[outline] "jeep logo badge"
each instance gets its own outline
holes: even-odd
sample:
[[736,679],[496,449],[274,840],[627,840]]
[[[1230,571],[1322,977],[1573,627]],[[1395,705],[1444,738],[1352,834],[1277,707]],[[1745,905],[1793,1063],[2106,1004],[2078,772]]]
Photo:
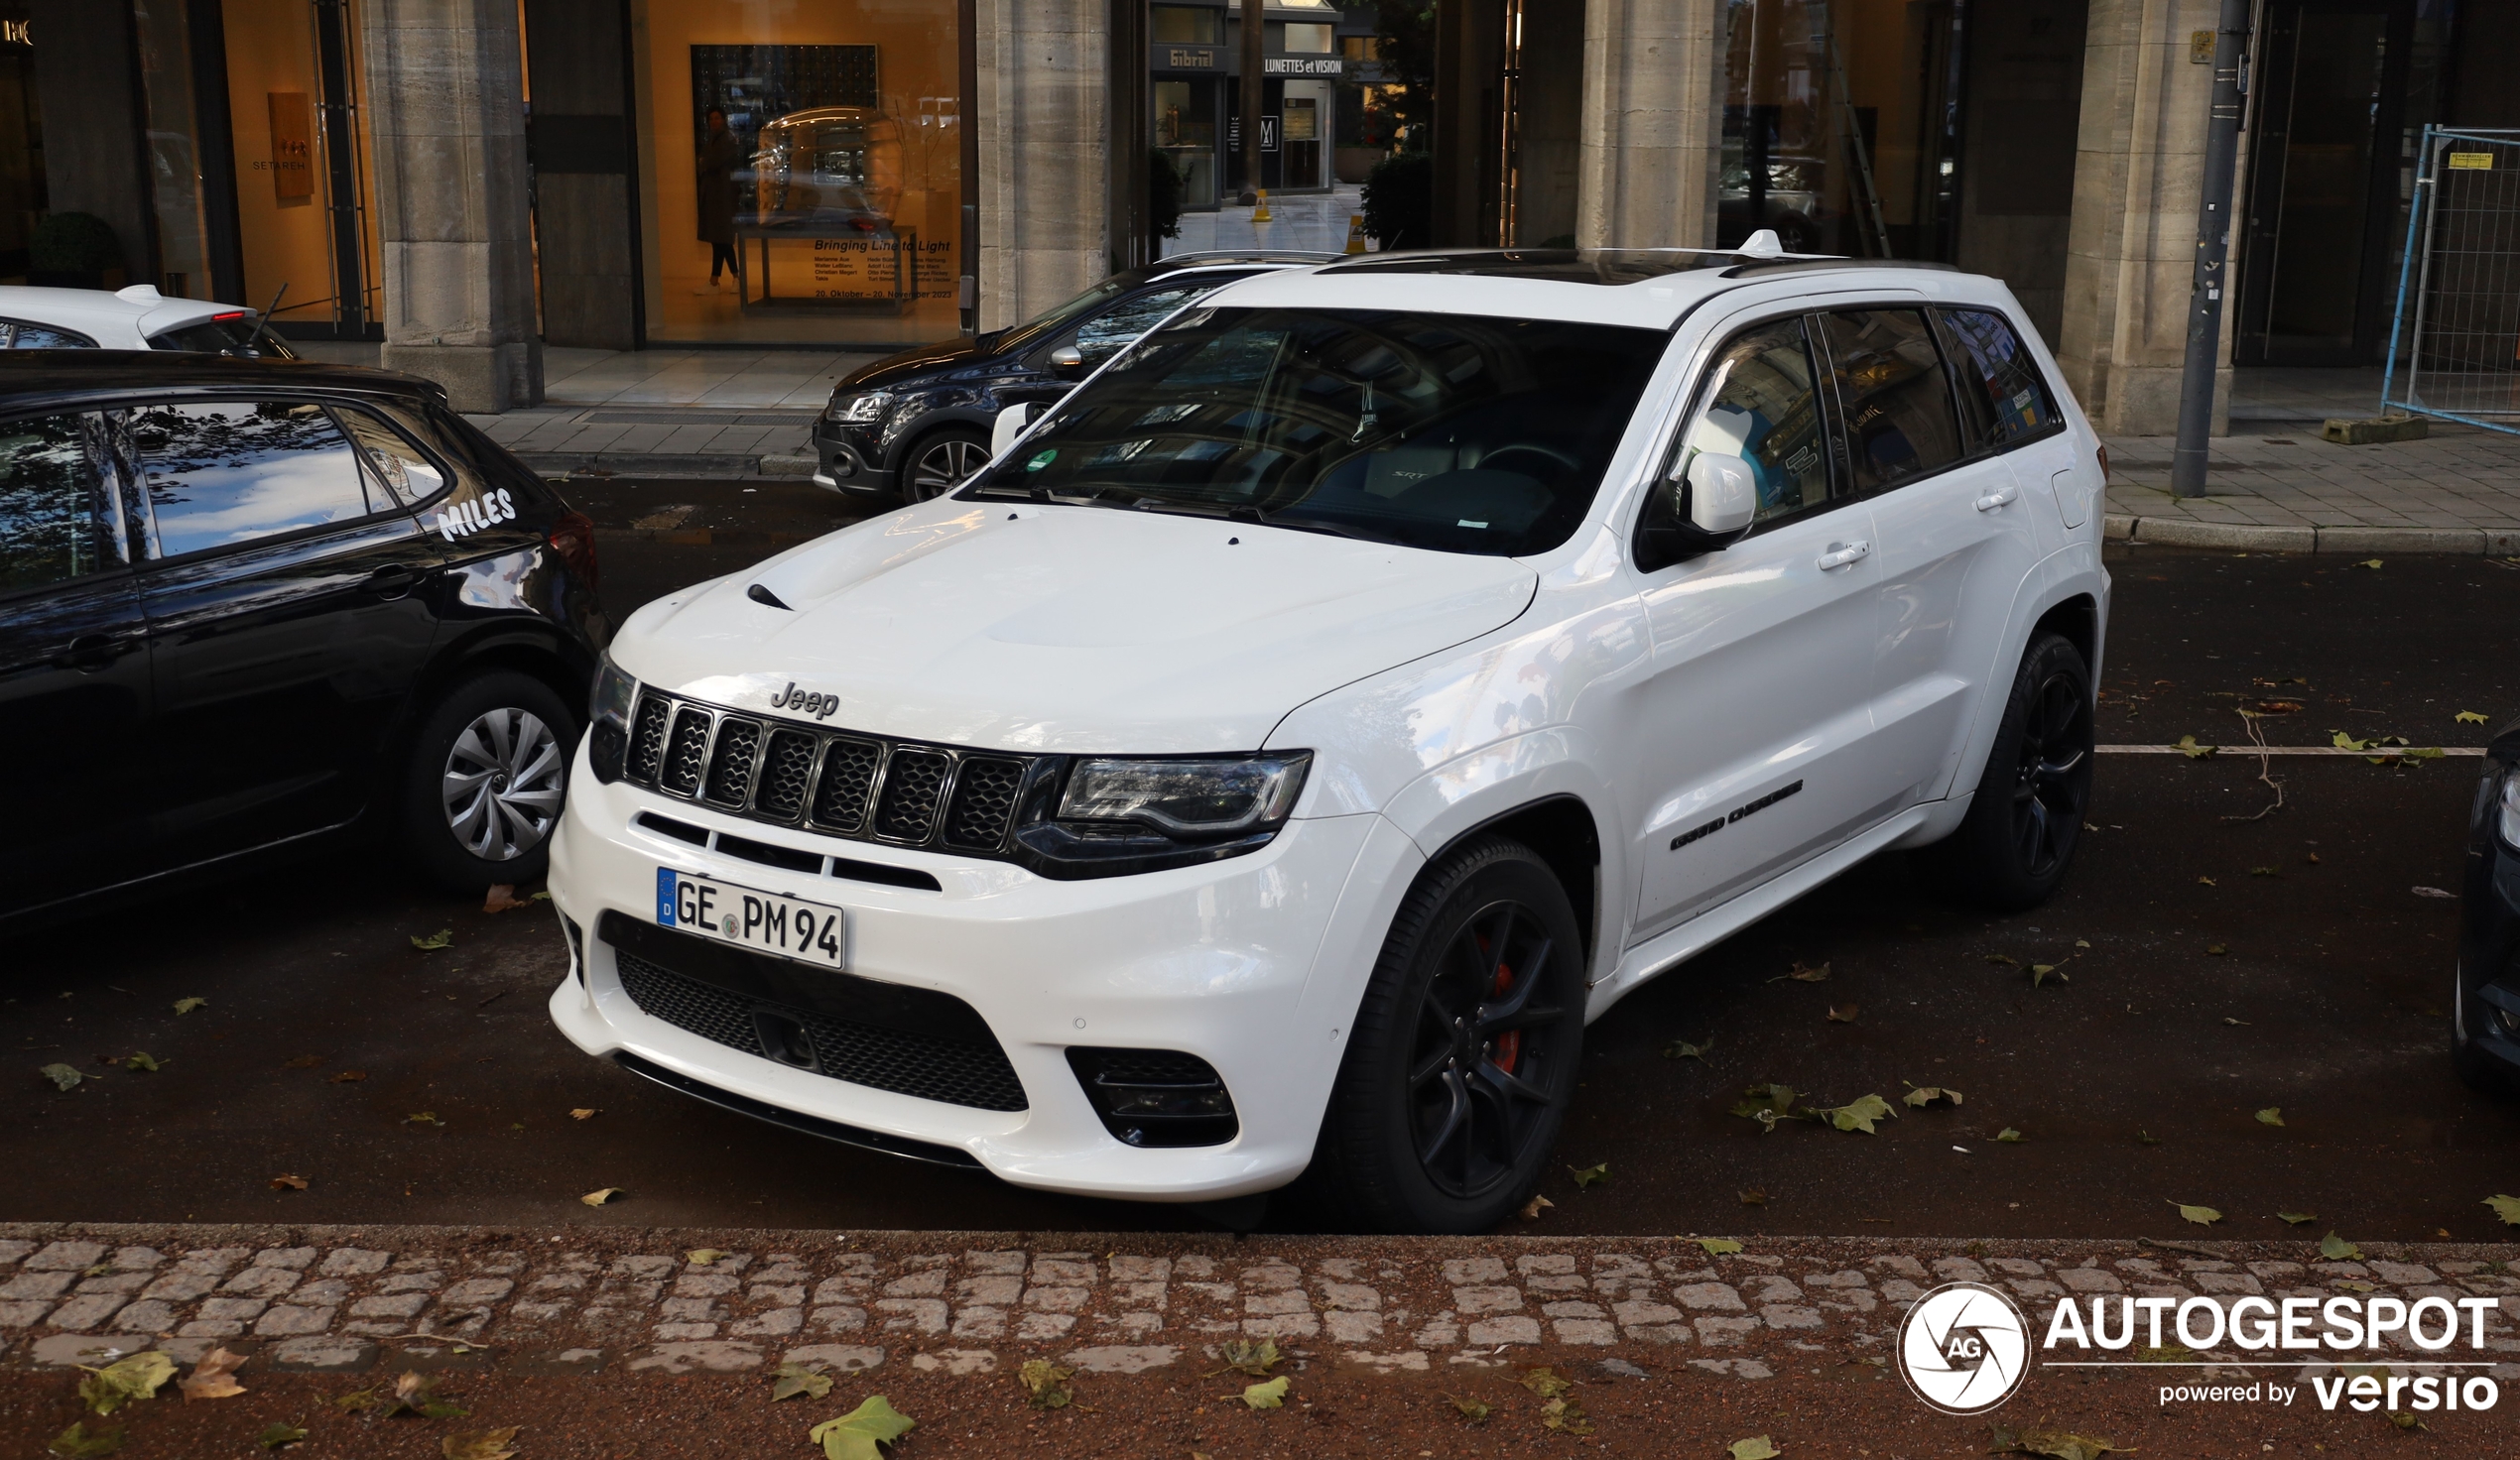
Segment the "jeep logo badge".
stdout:
[[818,692],[801,692],[793,680],[785,688],[773,696],[769,704],[775,709],[787,709],[826,721],[839,706],[839,696]]

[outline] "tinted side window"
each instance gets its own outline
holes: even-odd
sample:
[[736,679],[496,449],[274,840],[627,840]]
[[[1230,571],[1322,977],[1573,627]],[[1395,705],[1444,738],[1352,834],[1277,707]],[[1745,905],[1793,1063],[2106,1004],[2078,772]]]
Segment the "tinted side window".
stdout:
[[256,402],[153,406],[134,412],[133,429],[142,453],[147,489],[163,558],[226,547],[293,531],[360,518],[372,511],[353,450],[322,407],[307,403]]
[[57,327],[13,320],[0,320],[0,348],[16,349],[66,348],[95,348],[95,342],[83,335]]
[[1951,391],[1931,329],[1922,309],[1877,309],[1820,315],[1827,338],[1857,491],[1877,490],[1949,465],[1965,456]]
[[437,497],[447,485],[446,475],[421,451],[383,422],[354,408],[336,408],[336,420],[360,449],[360,455],[376,476],[403,505],[413,505]]
[[1801,319],[1786,319],[1755,327],[1727,342],[1709,371],[1697,413],[1683,436],[1671,476],[1685,477],[1692,458],[1701,451],[1736,455],[1748,462],[1758,490],[1757,521],[1764,522],[1824,504],[1829,497],[1829,474],[1815,385],[1816,376]]
[[1993,311],[1950,309],[1938,311],[1958,349],[1955,372],[1977,449],[1995,449],[2046,431],[2060,420],[2044,379],[2021,339],[2004,317]]
[[1147,331],[1180,306],[1230,281],[1204,278],[1198,285],[1154,291],[1125,302],[1079,325],[1074,342],[1088,364],[1097,364]]
[[121,564],[120,554],[115,550],[92,420],[77,415],[61,415],[0,423],[0,593],[63,582]]

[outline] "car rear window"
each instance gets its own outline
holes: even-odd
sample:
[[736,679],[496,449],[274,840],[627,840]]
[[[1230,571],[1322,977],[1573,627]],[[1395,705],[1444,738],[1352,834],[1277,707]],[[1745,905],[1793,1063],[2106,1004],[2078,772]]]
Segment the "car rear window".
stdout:
[[264,334],[257,340],[257,328],[250,315],[240,312],[175,326],[148,337],[152,349],[188,352],[225,354],[251,354],[281,358],[296,358],[275,334]]

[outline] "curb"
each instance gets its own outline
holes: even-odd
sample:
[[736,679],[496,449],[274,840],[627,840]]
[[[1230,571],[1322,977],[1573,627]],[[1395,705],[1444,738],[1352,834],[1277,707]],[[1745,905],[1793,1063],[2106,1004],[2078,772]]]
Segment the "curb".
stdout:
[[2520,530],[2459,528],[2285,527],[2207,523],[2179,518],[2152,518],[2108,513],[2103,517],[2104,541],[2140,546],[2184,547],[2294,553],[2394,553],[2520,556]]

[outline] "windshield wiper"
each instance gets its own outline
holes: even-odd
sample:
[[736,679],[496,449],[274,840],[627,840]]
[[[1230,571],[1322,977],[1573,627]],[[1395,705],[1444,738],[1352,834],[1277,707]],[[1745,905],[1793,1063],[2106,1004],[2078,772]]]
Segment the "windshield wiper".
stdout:
[[1295,531],[1336,536],[1356,541],[1388,545],[1388,541],[1341,525],[1319,519],[1297,519],[1275,516],[1255,507],[1238,507],[1228,511],[1226,515],[1233,520]]

